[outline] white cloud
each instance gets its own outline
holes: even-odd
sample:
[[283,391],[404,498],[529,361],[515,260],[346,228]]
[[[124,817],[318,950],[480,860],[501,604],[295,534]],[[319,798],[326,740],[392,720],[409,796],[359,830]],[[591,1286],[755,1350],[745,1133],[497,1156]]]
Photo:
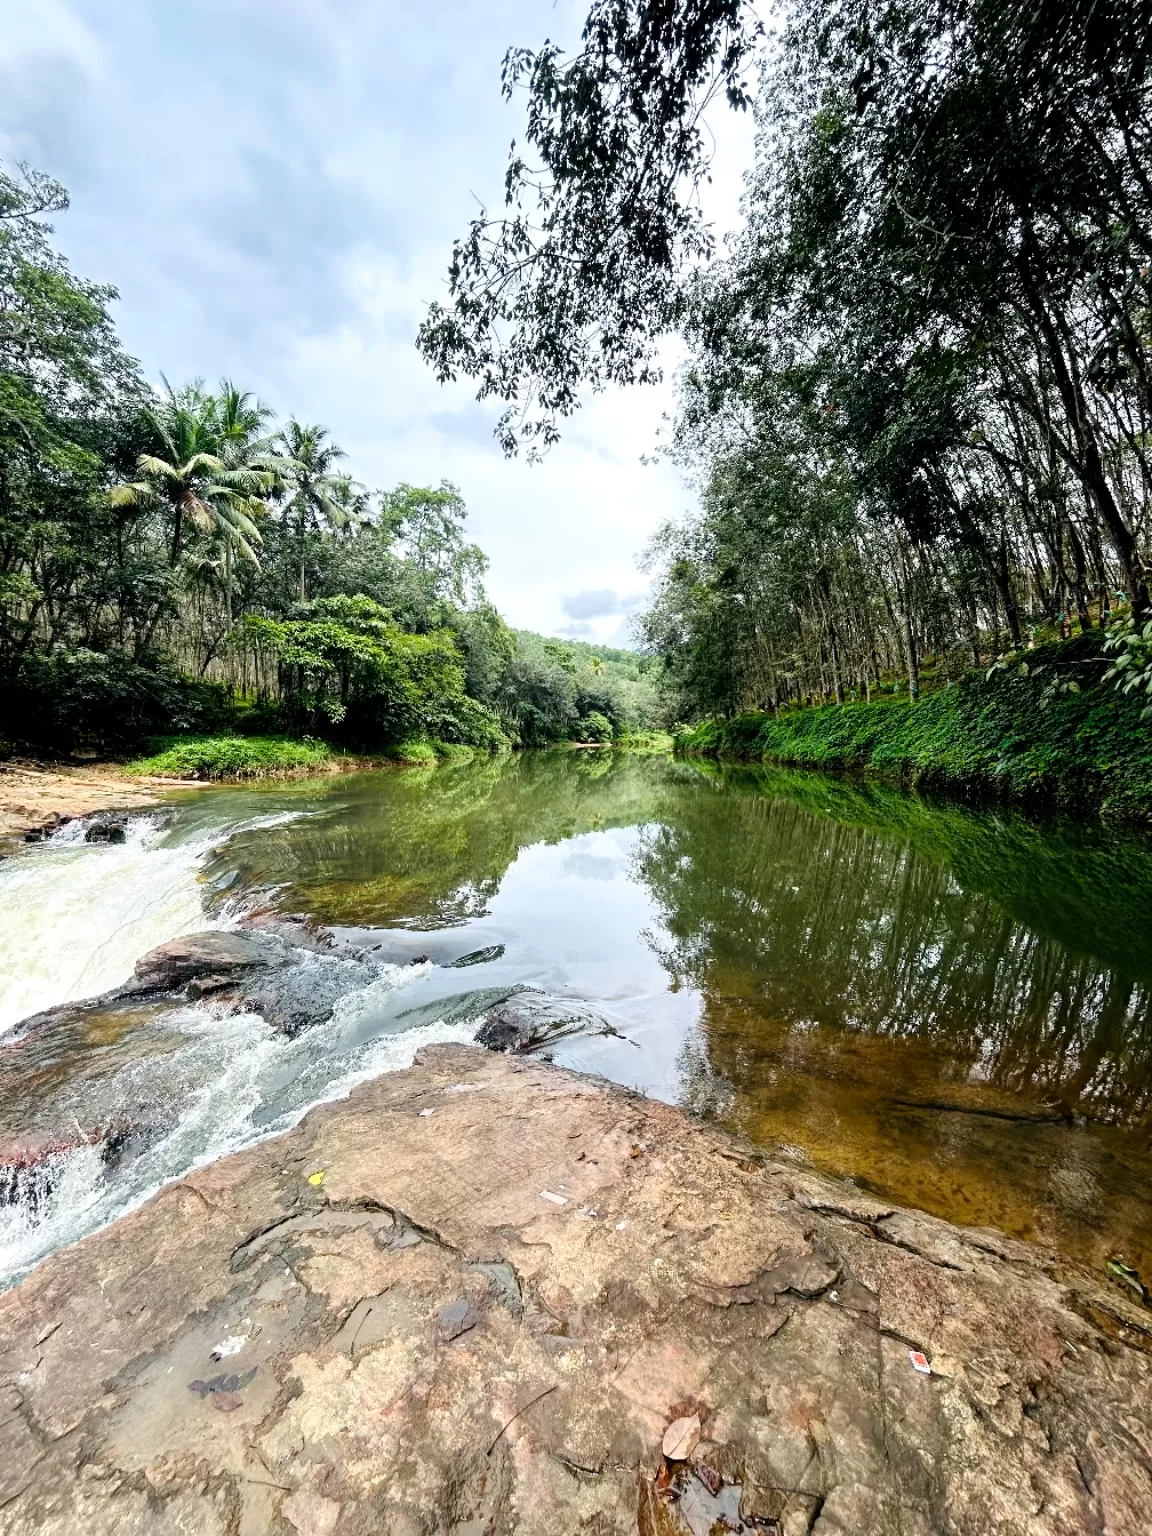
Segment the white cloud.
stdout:
[[[349,452],[350,468],[372,485],[455,480],[471,508],[471,533],[490,555],[489,593],[514,624],[555,633],[567,622],[587,623],[596,637],[619,636],[629,622],[624,609],[573,619],[564,601],[584,592],[638,593],[637,555],[661,522],[684,511],[692,498],[668,463],[644,464],[674,403],[672,385],[607,393],[588,402],[542,465],[505,461],[490,435],[496,412],[459,385],[440,388],[414,349],[415,331],[428,302],[441,294],[451,244],[481,200],[498,201],[508,141],[522,130],[522,104],[501,102],[498,64],[507,45],[577,38],[585,1],[441,0],[415,9],[393,0],[349,0],[323,7],[301,0],[0,0],[0,153],[26,156],[70,185],[74,211],[58,220],[58,239],[79,272],[121,288],[120,331],[151,377],[229,376],[261,393],[278,412],[324,422]],[[720,142],[709,199],[719,225],[731,225],[752,124],[727,114],[717,120]]]

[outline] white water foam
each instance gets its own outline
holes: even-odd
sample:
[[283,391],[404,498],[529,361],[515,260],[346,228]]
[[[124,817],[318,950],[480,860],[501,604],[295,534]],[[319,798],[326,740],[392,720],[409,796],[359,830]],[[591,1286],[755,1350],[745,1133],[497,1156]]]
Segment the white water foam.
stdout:
[[84,823],[71,823],[45,842],[0,863],[0,1036],[21,1019],[46,1008],[97,995],[129,981],[137,959],[159,944],[209,926],[202,903],[198,872],[203,857],[222,836],[255,826],[273,826],[307,812],[287,812],[201,831],[195,839],[181,841],[166,837],[158,817],[142,816],[129,819],[122,844],[86,844]]
[[[433,1022],[404,1030],[391,1005],[392,994],[428,975],[431,965],[376,965],[365,984],[337,999],[329,1020],[290,1039],[255,1012],[230,1014],[209,1004],[175,1004],[146,1027],[156,1031],[155,1045],[108,1074],[80,1072],[72,1086],[64,1080],[55,1095],[55,1107],[79,1132],[82,1143],[17,1172],[0,1205],[0,1287],[13,1283],[49,1254],[104,1227],[189,1171],[293,1126],[316,1104],[344,1097],[359,1083],[409,1065],[422,1044],[470,1041],[477,1025]],[[129,980],[138,957],[162,942],[208,926],[232,926],[250,901],[242,892],[209,920],[201,902],[200,865],[222,836],[283,823],[311,812],[293,811],[182,828],[179,818],[167,831],[157,815],[129,820],[124,844],[87,844],[83,824],[71,824],[49,840],[0,865],[0,1033],[45,1007],[98,994]],[[322,996],[326,968],[348,964],[333,957],[305,954],[296,966],[305,981],[312,970]],[[104,1127],[121,1145],[83,1141],[83,1127]]]
[[120,1168],[108,1168],[99,1148],[87,1145],[54,1155],[37,1169],[37,1184],[0,1212],[0,1286],[14,1283],[47,1255],[94,1232],[140,1205],[166,1184],[221,1157],[292,1127],[315,1105],[346,1097],[357,1085],[379,1075],[408,1067],[422,1045],[471,1041],[477,1025],[436,1023],[362,1039],[364,1021],[378,1012],[390,993],[427,973],[429,966],[386,967],[369,986],[343,1000],[332,1020],[288,1041],[256,1014],[218,1015],[207,1005],[192,1005],[175,1010],[163,1023],[184,1037],[175,1051],[133,1063],[116,1076],[115,1096],[124,1106],[161,1095],[168,1106],[178,1106],[176,1121],[151,1145]]

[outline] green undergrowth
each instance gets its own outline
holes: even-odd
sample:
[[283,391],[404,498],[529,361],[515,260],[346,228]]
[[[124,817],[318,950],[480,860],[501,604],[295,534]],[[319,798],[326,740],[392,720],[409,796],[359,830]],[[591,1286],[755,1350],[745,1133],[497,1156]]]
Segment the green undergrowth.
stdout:
[[1014,656],[989,674],[975,673],[914,703],[893,699],[709,721],[677,737],[678,751],[743,760],[764,760],[799,766],[874,772],[904,782],[975,796],[992,796],[1079,811],[1097,810],[1121,820],[1152,821],[1152,724],[1141,720],[1142,701],[1119,693],[1103,676],[1111,658],[1103,651],[1099,631]]
[[661,754],[671,753],[674,749],[675,739],[671,734],[655,730],[629,733],[623,735],[617,739],[614,745],[623,750],[640,753]]
[[388,750],[385,755],[388,760],[408,766],[433,766],[443,763],[467,763],[480,756],[487,757],[491,755],[488,748],[479,748],[471,745],[432,739],[415,739],[400,744]]
[[293,775],[320,771],[334,764],[336,756],[326,744],[311,740],[292,740],[280,737],[230,736],[190,736],[162,739],[153,743],[156,749],[152,755],[127,763],[125,772],[140,776],[209,780],[226,779],[240,780]]

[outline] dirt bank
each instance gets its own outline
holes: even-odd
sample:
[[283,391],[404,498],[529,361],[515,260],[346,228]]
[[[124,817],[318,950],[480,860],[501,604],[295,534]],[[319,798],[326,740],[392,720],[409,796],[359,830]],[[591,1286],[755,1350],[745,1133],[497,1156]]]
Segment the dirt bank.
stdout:
[[49,766],[28,762],[17,761],[0,764],[0,845],[17,843],[28,833],[48,829],[64,818],[74,818],[105,810],[137,810],[157,802],[156,787],[127,779],[115,764],[99,764],[85,767]]
[[566,1533],[785,1532],[1063,1536],[1152,1530],[1152,1337],[1146,1315],[1093,1277],[989,1232],[957,1229],[768,1159],[664,1106],[549,1067],[464,1047],[438,1047],[338,1104],[314,1110],[296,1131],[192,1174],[113,1227],[49,1261],[0,1301],[0,1532],[169,1536],[348,1536],[352,1533]]

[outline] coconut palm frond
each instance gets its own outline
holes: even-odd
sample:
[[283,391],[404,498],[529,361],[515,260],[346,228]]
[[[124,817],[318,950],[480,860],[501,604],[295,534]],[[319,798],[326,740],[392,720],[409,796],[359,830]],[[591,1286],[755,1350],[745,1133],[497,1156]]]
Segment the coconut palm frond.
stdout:
[[184,463],[179,468],[178,473],[181,478],[187,480],[199,471],[206,470],[214,474],[225,472],[226,468],[223,462],[216,454],[201,450],[195,453]]
[[111,487],[104,494],[105,502],[112,507],[137,505],[154,498],[154,488],[146,482],[128,482]]
[[137,467],[141,474],[148,475],[158,479],[177,481],[182,478],[179,470],[176,465],[151,454],[141,454],[137,461]]

